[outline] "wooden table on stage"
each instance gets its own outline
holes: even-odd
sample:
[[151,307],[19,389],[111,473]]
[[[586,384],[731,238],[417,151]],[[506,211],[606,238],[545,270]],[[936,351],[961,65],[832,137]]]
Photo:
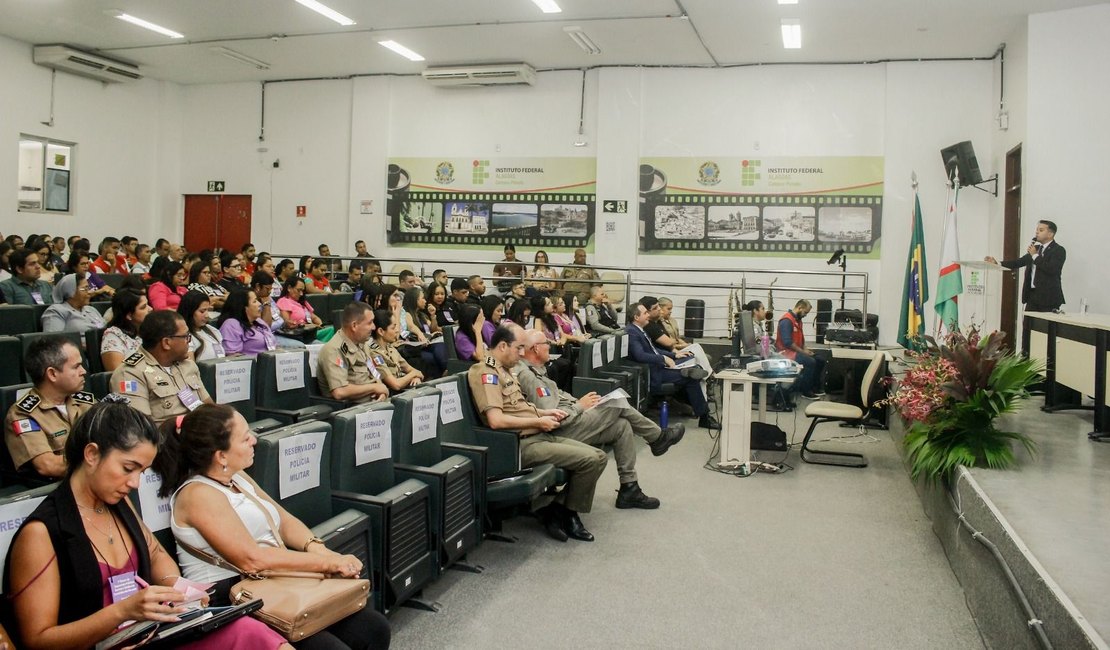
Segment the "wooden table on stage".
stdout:
[[715,372],[714,377],[722,380],[722,428],[719,443],[719,465],[735,467],[744,466],[746,472],[750,473],[751,450],[752,390],[755,385],[760,387],[760,403],[758,409],[758,422],[765,422],[768,386],[778,383],[789,384],[793,383],[797,377],[763,378],[749,374],[746,370],[736,369],[728,369]]
[[1057,384],[1069,387],[1084,395],[1094,395],[1094,431],[1089,435],[1093,438],[1110,437],[1107,419],[1107,344],[1110,337],[1110,315],[1096,314],[1059,314],[1047,312],[1026,312],[1023,337],[1023,352],[1032,358],[1046,361],[1045,402],[1044,410],[1051,412],[1064,409],[1085,408],[1078,404],[1062,404],[1057,402],[1055,391]]

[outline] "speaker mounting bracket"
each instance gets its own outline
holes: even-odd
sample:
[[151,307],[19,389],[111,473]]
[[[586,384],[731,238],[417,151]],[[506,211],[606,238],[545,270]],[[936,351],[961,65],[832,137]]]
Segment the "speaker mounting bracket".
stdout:
[[[997,198],[998,194],[998,185],[999,177],[996,172],[994,175],[980,182],[980,183],[968,185],[975,188],[990,194]],[[982,185],[993,184],[993,189],[985,189]]]

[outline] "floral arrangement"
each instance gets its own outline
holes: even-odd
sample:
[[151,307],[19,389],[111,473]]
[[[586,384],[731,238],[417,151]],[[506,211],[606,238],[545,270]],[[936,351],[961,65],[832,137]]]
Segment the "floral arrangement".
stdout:
[[1029,396],[1028,387],[1039,380],[1043,367],[1041,363],[1010,352],[1004,345],[1005,333],[998,332],[982,337],[977,326],[971,326],[966,335],[958,331],[951,332],[941,344],[931,337],[925,337],[923,352],[908,352],[907,357],[913,365],[884,402],[893,406],[910,426],[903,442],[907,448],[913,478],[946,479],[958,465],[1004,468],[1014,464],[1012,442],[1019,442],[1031,453],[1035,451],[1034,443],[1027,435],[1017,432],[1000,431],[994,424],[998,416],[1016,410],[1020,402]]

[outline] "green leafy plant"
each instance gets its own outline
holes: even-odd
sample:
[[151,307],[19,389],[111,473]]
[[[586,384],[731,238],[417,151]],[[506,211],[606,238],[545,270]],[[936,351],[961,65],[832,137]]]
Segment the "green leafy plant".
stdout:
[[[1000,430],[995,424],[998,416],[1016,411],[1021,401],[1029,397],[1028,387],[1039,380],[1044,364],[1009,352],[1004,343],[1005,334],[999,331],[983,338],[973,325],[967,335],[957,332],[949,335],[941,345],[931,337],[926,337],[925,351],[917,357],[918,365],[909,371],[896,392],[887,402],[893,404],[910,424],[905,439],[913,480],[923,478],[929,482],[948,478],[958,465],[1006,468],[1015,463],[1013,443],[1020,443],[1031,453],[1035,452],[1035,443],[1024,433]],[[920,407],[928,399],[929,408]]]

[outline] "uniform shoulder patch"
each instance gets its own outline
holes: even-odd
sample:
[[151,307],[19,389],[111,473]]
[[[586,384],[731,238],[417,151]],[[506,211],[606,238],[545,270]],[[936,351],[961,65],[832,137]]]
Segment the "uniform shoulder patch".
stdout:
[[135,352],[124,361],[125,364],[129,366],[135,366],[142,360],[144,355],[140,352]]
[[96,399],[91,392],[82,392],[73,393],[73,399],[78,402],[82,403],[91,404],[96,404]]
[[31,419],[20,419],[12,421],[12,427],[13,433],[17,436],[34,431],[41,431],[41,428],[35,420]]
[[498,375],[491,373],[483,373],[481,378],[482,384],[489,385],[499,385],[499,379]]
[[31,413],[38,406],[41,401],[40,397],[36,395],[27,395],[18,402],[19,409],[27,413]]
[[342,354],[350,354],[350,350],[347,343],[345,342],[340,345],[340,350]]
[[375,355],[373,360],[376,365],[380,366],[385,365],[385,360],[383,356],[379,354],[380,355]]
[[497,364],[495,358],[491,356],[487,356],[485,363],[488,367],[495,368]]

